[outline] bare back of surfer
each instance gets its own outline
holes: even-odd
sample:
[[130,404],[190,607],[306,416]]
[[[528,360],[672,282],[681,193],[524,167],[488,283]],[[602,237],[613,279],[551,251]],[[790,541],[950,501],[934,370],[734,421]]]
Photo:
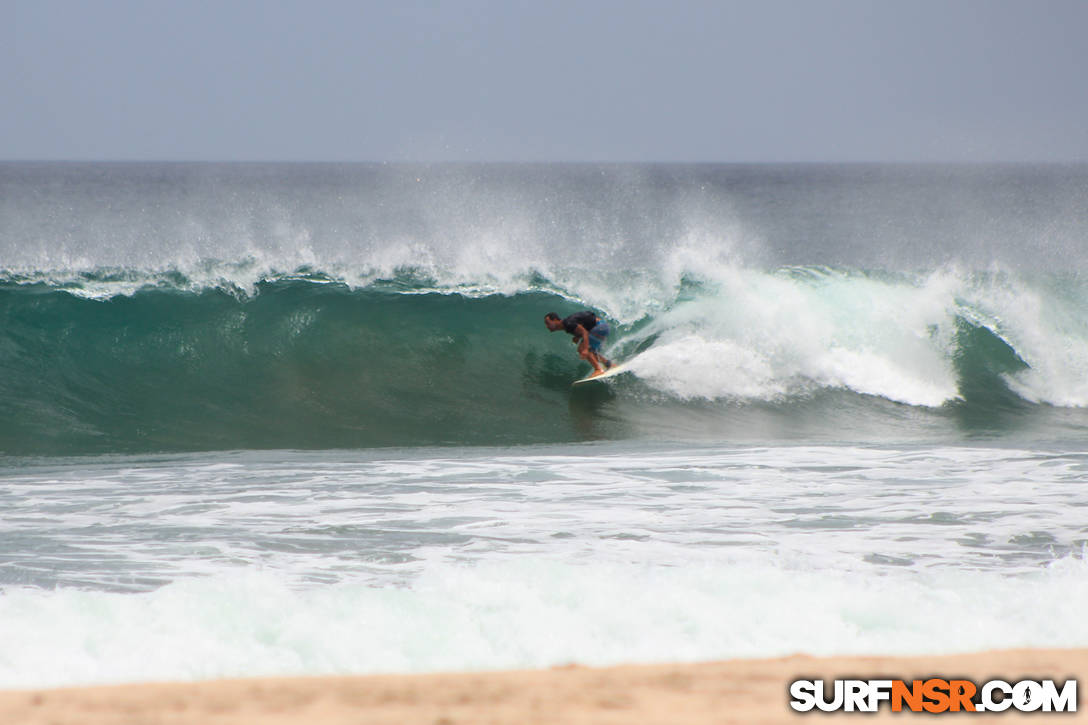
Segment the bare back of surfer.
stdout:
[[554,312],[546,313],[545,324],[551,332],[564,330],[573,336],[573,340],[578,346],[579,355],[594,367],[594,376],[602,373],[613,364],[599,352],[610,331],[608,324],[591,311],[586,310],[561,318]]

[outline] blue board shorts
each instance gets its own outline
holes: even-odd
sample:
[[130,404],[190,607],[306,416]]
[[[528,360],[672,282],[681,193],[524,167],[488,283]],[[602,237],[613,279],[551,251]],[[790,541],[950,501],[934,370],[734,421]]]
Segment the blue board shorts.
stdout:
[[595,353],[599,352],[601,346],[605,341],[610,332],[608,323],[601,321],[588,332],[589,336],[588,345],[590,350]]

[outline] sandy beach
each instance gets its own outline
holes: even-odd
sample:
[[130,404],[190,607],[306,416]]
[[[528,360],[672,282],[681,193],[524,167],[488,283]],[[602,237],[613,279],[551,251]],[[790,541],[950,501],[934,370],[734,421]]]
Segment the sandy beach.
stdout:
[[[979,683],[989,680],[1053,679],[1061,681],[1088,673],[1088,649],[1064,650],[1014,650],[943,656],[818,658],[800,655],[782,658],[686,664],[634,665],[594,668],[573,665],[537,671],[338,677],[236,679],[191,683],[162,683],[0,692],[0,722],[24,725],[82,725],[299,723],[333,725],[350,723],[452,725],[459,723],[776,723],[808,717],[817,720],[873,720],[871,714],[799,714],[789,709],[788,683],[799,678],[923,679],[933,677],[969,679]],[[1067,723],[1088,722],[1084,707],[1076,713],[1019,713],[954,715],[974,722],[1057,719]],[[876,719],[931,718],[931,714],[891,713],[885,705]]]

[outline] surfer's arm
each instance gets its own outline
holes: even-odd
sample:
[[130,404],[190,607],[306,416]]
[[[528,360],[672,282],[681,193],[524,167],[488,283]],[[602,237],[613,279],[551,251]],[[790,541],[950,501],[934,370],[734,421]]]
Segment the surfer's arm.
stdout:
[[584,327],[580,324],[575,327],[574,336],[575,340],[578,344],[579,353],[584,353],[588,346],[588,333]]

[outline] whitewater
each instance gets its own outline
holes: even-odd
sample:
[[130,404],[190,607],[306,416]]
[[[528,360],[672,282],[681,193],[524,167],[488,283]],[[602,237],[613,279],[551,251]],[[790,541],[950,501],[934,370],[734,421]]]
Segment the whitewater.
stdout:
[[[788,654],[947,652],[1014,646],[1085,646],[1088,381],[1088,166],[124,164],[2,163],[0,167],[0,630],[0,687],[284,674],[434,671]],[[589,308],[613,323],[609,353],[632,371],[611,382],[571,389],[585,371],[566,335],[547,332],[542,316]]]

